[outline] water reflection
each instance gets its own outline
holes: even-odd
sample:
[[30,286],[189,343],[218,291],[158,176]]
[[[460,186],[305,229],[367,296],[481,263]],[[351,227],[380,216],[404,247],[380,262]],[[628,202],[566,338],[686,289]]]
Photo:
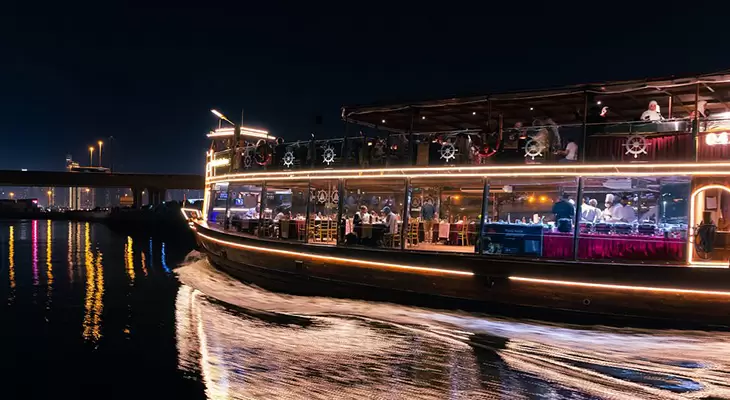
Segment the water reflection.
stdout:
[[8,303],[11,304],[15,301],[15,289],[16,285],[15,278],[15,237],[14,226],[9,226],[8,247],[9,250],[8,255],[8,273],[9,285],[10,289],[8,297]]
[[128,276],[130,281],[130,285],[133,286],[135,277],[133,257],[133,239],[128,236],[127,239],[127,243],[125,246],[125,265]]
[[491,318],[479,315],[348,300],[279,295],[239,283],[199,260],[176,270],[183,284],[176,299],[177,336],[180,368],[202,374],[208,398],[421,398],[425,399],[460,398],[641,399],[730,398],[730,333],[662,331],[559,326]]
[[96,256],[91,249],[90,223],[85,223],[84,231],[84,247],[86,282],[85,311],[82,334],[83,338],[87,341],[94,343],[98,342],[102,335],[101,328],[103,306],[104,282],[102,263],[102,252],[97,250]]
[[52,221],[48,220],[46,225],[46,280],[47,280],[46,284],[47,288],[46,297],[46,310],[50,310],[51,305],[52,301],[53,291],[53,283],[54,279],[53,275],[52,252],[52,242],[53,238],[52,229]]
[[33,284],[34,286],[38,286],[39,282],[38,259],[38,221],[34,220],[32,223],[32,231],[31,235],[32,247],[32,262]]
[[161,264],[163,268],[166,273],[170,273],[171,272],[167,265],[166,260],[165,242],[162,242],[161,247]]

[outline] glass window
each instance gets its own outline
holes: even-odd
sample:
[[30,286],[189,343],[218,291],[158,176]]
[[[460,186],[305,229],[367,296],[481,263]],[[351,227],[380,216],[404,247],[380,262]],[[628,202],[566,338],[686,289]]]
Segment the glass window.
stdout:
[[408,226],[406,230],[406,248],[414,250],[431,251],[473,252],[477,235],[477,225],[481,214],[483,187],[482,179],[450,179],[446,181],[433,179],[412,179],[412,192],[410,213]]
[[584,178],[584,203],[582,207],[578,259],[621,261],[636,263],[681,263],[685,261],[689,202],[690,178],[681,177],[624,177]]
[[[254,183],[231,183],[229,190],[230,197],[228,214],[229,220],[229,229],[246,234],[256,235],[258,233],[260,213],[261,191],[261,185]],[[265,213],[264,218],[268,217]]]
[[208,202],[209,206],[207,212],[207,219],[209,224],[215,224],[223,226],[225,221],[228,192],[228,182],[218,183],[212,184],[209,190],[209,200]]
[[338,235],[337,222],[338,205],[340,200],[338,189],[338,180],[312,180],[311,185],[309,208],[309,217],[307,229],[308,241],[310,243],[327,244],[332,245],[336,244]]
[[345,221],[345,244],[349,246],[356,245],[375,247],[401,248],[400,223],[404,207],[405,187],[405,180],[400,179],[388,180],[364,180],[354,179],[345,181],[345,195],[343,209],[343,217]]
[[572,177],[552,177],[550,178],[491,178],[487,216],[483,229],[481,249],[484,254],[559,259],[573,259],[573,240],[577,179]]
[[270,237],[285,240],[293,240],[303,241],[306,233],[305,225],[307,204],[308,186],[308,182],[288,182],[274,181],[272,182],[267,182],[266,191],[266,209],[271,210],[271,219],[264,221],[269,223],[272,227],[264,232],[270,235]]

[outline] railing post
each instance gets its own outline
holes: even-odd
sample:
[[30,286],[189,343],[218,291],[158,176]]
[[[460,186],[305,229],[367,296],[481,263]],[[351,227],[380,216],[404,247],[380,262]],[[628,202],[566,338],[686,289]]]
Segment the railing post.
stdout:
[[266,200],[267,196],[266,194],[267,188],[266,181],[263,181],[261,191],[259,206],[260,210],[259,214],[258,235],[260,238],[263,234],[264,215],[267,201]]
[[587,135],[587,125],[588,103],[588,92],[584,90],[584,105],[583,110],[582,133],[582,143],[580,148],[581,152],[581,162],[584,163],[586,162]]
[[580,227],[581,211],[583,200],[583,177],[578,177],[577,180],[578,181],[576,205],[574,219],[574,225],[573,248],[573,255],[572,259],[577,261],[578,257],[578,251],[580,231]]
[[692,121],[692,127],[693,149],[693,158],[696,163],[699,158],[699,120],[699,113],[698,109],[700,86],[699,81],[696,85],[695,98],[694,117]]
[[403,210],[402,219],[401,217],[402,223],[400,233],[401,238],[400,242],[401,246],[401,250],[404,250],[405,248],[406,233],[408,225],[408,221],[410,213],[412,194],[411,179],[406,177],[405,184],[405,194]]
[[344,237],[346,230],[346,224],[342,224],[342,219],[345,199],[344,186],[344,179],[340,178],[338,181],[338,204],[336,224],[337,233],[337,239],[336,244],[340,245],[344,244]]
[[410,124],[408,134],[408,149],[409,165],[411,166],[415,165],[416,161],[416,157],[417,151],[414,147],[415,147],[415,142],[413,133],[414,125],[415,109],[411,109],[410,118]]
[[311,180],[312,179],[308,180],[307,193],[306,201],[305,218],[305,235],[304,239],[305,243],[308,243],[309,228],[310,210],[311,197],[312,189],[311,184]]
[[482,243],[483,237],[483,233],[485,222],[487,218],[487,214],[489,205],[489,194],[490,186],[488,178],[483,178],[483,195],[482,199],[480,219],[478,224],[478,228],[475,246],[475,252],[481,255],[483,246]]

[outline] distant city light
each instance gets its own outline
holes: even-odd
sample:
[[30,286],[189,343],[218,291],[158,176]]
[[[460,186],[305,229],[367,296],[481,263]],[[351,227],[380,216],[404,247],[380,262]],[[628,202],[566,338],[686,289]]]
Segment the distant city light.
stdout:
[[29,170],[25,168],[24,168],[20,170],[22,171],[20,172],[26,172]]
[[472,115],[476,115],[476,114],[475,110],[473,113],[472,111]]
[[383,118],[382,123],[386,123],[386,120],[384,119]]

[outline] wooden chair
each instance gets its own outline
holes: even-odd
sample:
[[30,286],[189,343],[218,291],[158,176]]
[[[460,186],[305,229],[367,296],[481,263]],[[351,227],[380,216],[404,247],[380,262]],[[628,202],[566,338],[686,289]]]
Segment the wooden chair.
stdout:
[[299,241],[303,241],[305,236],[306,228],[305,221],[301,221],[297,220],[296,222],[298,238]]
[[407,242],[412,246],[417,246],[419,242],[419,227],[420,223],[417,221],[408,221],[408,227],[406,237]]
[[313,218],[309,218],[311,219],[307,222],[308,224],[308,236],[307,241],[309,242],[310,238],[313,241],[315,241],[317,237],[317,232],[316,228],[315,219]]
[[462,224],[458,224],[459,226],[457,232],[457,245],[461,240],[461,245],[464,246],[469,246],[468,229],[469,224],[468,223],[464,223]]

